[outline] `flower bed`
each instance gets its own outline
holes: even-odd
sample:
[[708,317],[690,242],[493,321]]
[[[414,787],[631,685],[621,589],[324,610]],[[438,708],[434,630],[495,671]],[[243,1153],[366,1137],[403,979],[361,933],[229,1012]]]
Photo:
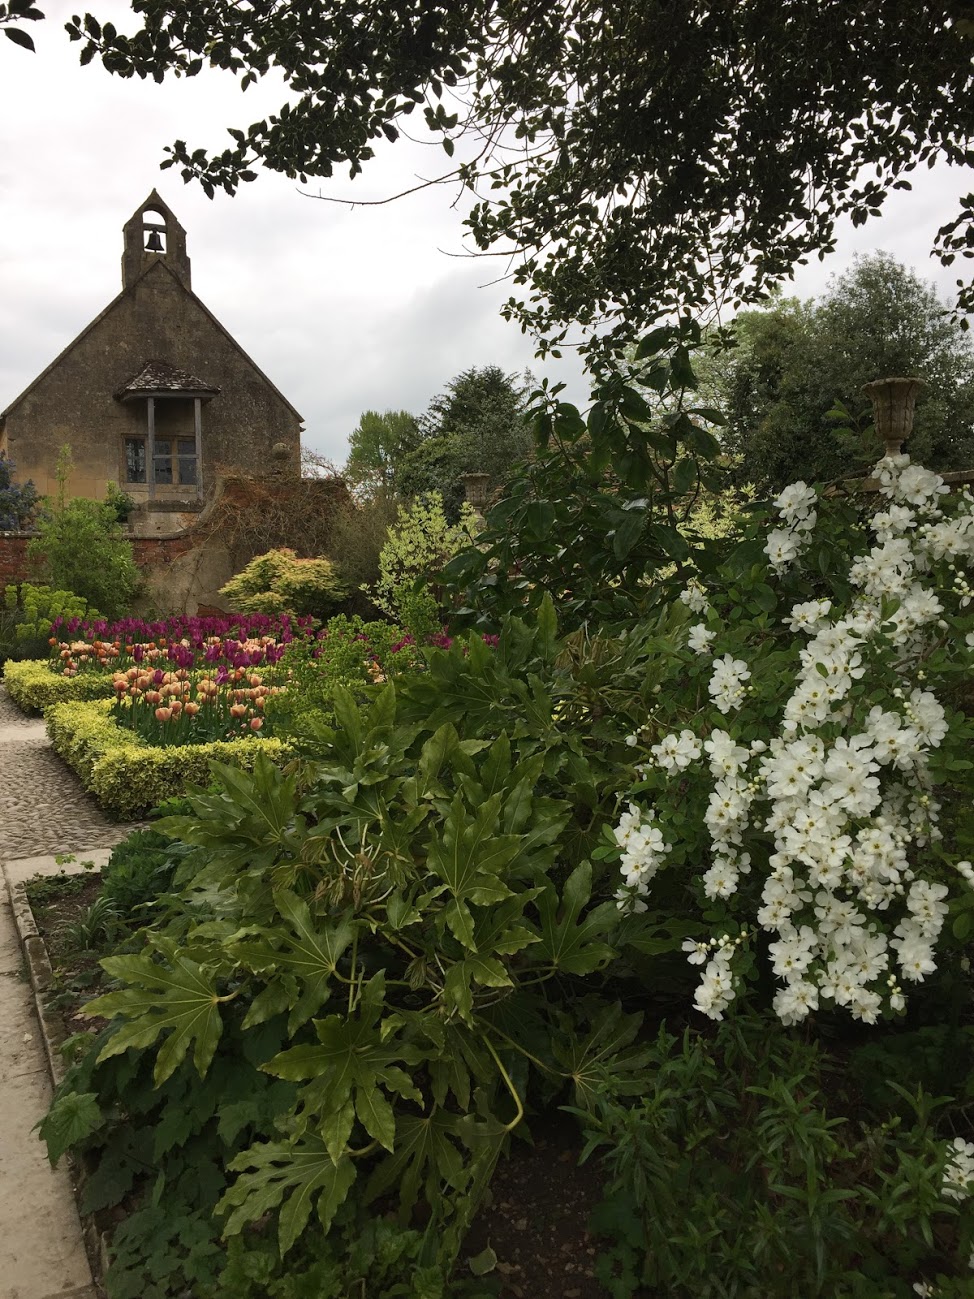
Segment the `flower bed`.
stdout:
[[29,714],[40,715],[49,705],[74,701],[88,701],[112,698],[114,693],[111,675],[99,673],[88,673],[70,677],[54,670],[48,662],[36,660],[7,661],[3,679],[11,699],[21,710]]
[[94,795],[106,813],[120,820],[139,817],[148,809],[169,798],[182,794],[189,784],[209,784],[211,761],[250,770],[259,751],[277,763],[291,755],[291,747],[281,740],[256,736],[193,745],[153,746],[136,733],[122,728],[110,717],[111,701],[100,700],[87,703],[72,702],[54,705],[46,714],[48,730],[54,749],[78,775],[85,789]]

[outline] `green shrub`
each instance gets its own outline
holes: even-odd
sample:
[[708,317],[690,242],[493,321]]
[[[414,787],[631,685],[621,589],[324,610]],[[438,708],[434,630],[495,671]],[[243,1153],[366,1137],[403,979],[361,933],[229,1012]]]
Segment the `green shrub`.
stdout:
[[332,561],[326,557],[300,559],[292,549],[281,547],[256,557],[220,591],[235,611],[244,613],[285,614],[322,618],[335,611],[347,594],[347,589]]
[[86,618],[100,618],[102,614],[88,606],[87,601],[70,591],[55,590],[48,586],[24,582],[19,585],[11,584],[5,587],[3,607],[0,611],[0,662],[6,659],[40,659],[48,654],[52,627],[56,619]]
[[367,697],[369,686],[415,667],[418,653],[411,642],[407,644],[402,629],[387,622],[369,621],[340,615],[330,620],[315,640],[296,639],[288,646],[280,665],[287,677],[287,689],[271,698],[268,704],[268,714],[274,724],[299,738],[314,737],[319,727],[333,724],[335,693],[340,688],[348,689],[361,701]]
[[43,578],[54,587],[70,591],[97,607],[110,619],[121,618],[128,610],[144,583],[134,560],[132,547],[119,523],[114,504],[77,498],[70,501],[66,497],[66,486],[71,466],[70,449],[64,448],[58,462],[59,493],[37,520],[37,535],[29,544],[28,555],[39,567]]
[[31,479],[20,487],[12,481],[16,466],[6,455],[5,451],[0,451],[0,530],[19,530],[29,527],[38,502],[38,494]]
[[67,678],[55,671],[48,662],[32,660],[16,661],[8,660],[4,668],[4,681],[9,697],[24,712],[40,716],[48,706],[56,703],[81,702],[115,698],[111,675],[90,673]]
[[136,503],[133,497],[120,488],[116,483],[109,481],[107,485],[105,502],[113,509],[118,523],[125,524],[136,507]]
[[291,753],[288,744],[276,739],[244,738],[230,741],[162,748],[150,746],[134,732],[120,728],[109,715],[111,700],[53,705],[46,713],[48,732],[55,750],[78,775],[84,787],[96,798],[103,809],[116,820],[135,819],[159,803],[184,793],[188,785],[209,785],[212,760],[248,770],[261,750],[273,761],[281,761]]
[[426,584],[452,558],[469,546],[477,525],[477,515],[471,506],[463,504],[457,524],[448,523],[441,494],[434,492],[399,508],[398,517],[379,556],[380,577],[370,595],[377,607],[407,628],[419,640],[440,629],[442,620],[437,589],[432,583]]
[[146,909],[171,887],[173,876],[184,853],[181,845],[155,830],[135,830],[113,848],[109,861],[102,871],[102,886],[100,896],[110,902],[123,922],[129,925],[148,923]]
[[351,590],[346,606],[348,612],[374,617],[376,609],[368,593],[379,578],[379,557],[397,513],[397,505],[391,494],[381,491],[362,501],[350,500],[335,510],[328,546],[329,552]]
[[611,1244],[596,1268],[613,1299],[626,1299],[642,1285],[674,1299],[792,1299],[797,1295],[827,1299],[907,1299],[918,1285],[936,1282],[928,1293],[959,1299],[971,1293],[967,1262],[974,1226],[974,1203],[943,1196],[946,1144],[933,1118],[944,1102],[897,1088],[907,1103],[908,1119],[861,1125],[848,1116],[857,1100],[842,1094],[840,1061],[765,1016],[741,1014],[719,1026],[713,1039],[688,1029],[680,1039],[662,1030],[649,1053],[638,1094],[607,1071],[593,1109],[581,1115],[590,1133],[588,1150],[603,1147],[610,1176],[606,1197],[592,1224]]

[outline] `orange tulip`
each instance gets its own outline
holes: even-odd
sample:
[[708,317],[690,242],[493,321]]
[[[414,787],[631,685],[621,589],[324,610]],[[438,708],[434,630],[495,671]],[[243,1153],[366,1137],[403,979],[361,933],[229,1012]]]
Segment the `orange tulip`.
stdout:
[[260,730],[263,725],[264,719],[260,717],[253,717],[250,721],[250,729],[255,732]]
[[160,707],[155,709],[155,717],[158,722],[168,722],[172,716],[172,709],[167,707]]

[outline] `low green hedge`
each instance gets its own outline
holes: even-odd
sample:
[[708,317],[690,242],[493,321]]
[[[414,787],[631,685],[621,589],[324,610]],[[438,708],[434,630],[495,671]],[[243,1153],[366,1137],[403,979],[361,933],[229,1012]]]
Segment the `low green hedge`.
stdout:
[[250,770],[259,751],[277,762],[292,756],[289,744],[276,738],[249,737],[205,744],[158,747],[149,745],[133,731],[118,726],[110,714],[111,701],[100,700],[92,702],[55,704],[46,712],[47,728],[55,751],[76,771],[84,787],[94,795],[107,814],[119,820],[136,818],[164,800],[183,794],[189,784],[209,785],[211,779],[210,764],[213,760]]
[[30,714],[40,714],[50,705],[58,703],[111,699],[114,694],[111,674],[83,673],[69,678],[54,671],[46,661],[37,660],[9,661],[5,663],[3,679],[10,697],[21,710]]

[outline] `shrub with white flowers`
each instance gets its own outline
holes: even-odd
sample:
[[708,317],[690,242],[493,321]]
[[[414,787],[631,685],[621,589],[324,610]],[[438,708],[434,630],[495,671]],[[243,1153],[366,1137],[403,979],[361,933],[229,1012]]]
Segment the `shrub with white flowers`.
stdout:
[[719,1020],[759,961],[767,961],[777,983],[773,1008],[784,1024],[794,1024],[821,1006],[838,1006],[867,1024],[905,1007],[906,991],[936,969],[938,941],[952,904],[957,939],[971,930],[974,871],[961,850],[974,770],[967,752],[974,730],[959,704],[974,664],[974,594],[969,579],[974,556],[974,500],[968,493],[952,496],[941,478],[901,455],[883,459],[875,469],[882,500],[838,493],[827,499],[799,481],[775,500],[775,526],[743,543],[728,563],[684,590],[687,628],[662,656],[661,689],[635,738],[637,777],[613,838],[622,855],[618,904],[624,911],[646,911],[659,871],[678,871],[699,902],[710,936],[684,943],[690,962],[704,966],[694,1002],[705,1015]]

